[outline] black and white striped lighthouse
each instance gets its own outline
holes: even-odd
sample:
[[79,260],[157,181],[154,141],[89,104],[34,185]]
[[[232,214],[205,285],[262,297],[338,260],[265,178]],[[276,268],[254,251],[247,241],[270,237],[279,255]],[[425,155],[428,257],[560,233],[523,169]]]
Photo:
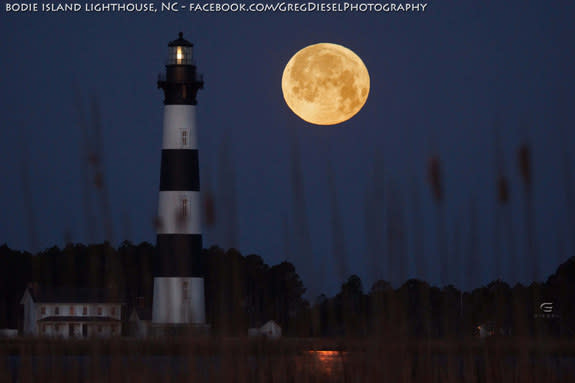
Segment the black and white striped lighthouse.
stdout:
[[160,75],[157,84],[164,92],[163,144],[161,158],[160,188],[158,205],[157,232],[157,253],[155,266],[152,320],[152,324],[158,328],[190,324],[199,325],[205,324],[205,305],[203,269],[201,259],[202,243],[201,226],[199,168],[196,126],[196,94],[203,86],[203,79],[196,73],[196,67],[193,63],[193,44],[183,38],[183,34],[179,32],[179,38],[169,43],[169,55],[166,67],[166,73]]

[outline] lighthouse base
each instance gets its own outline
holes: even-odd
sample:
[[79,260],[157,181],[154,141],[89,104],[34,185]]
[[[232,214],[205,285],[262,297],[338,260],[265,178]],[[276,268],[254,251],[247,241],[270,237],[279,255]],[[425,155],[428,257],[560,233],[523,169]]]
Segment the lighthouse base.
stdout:
[[152,323],[149,328],[149,336],[153,338],[178,338],[187,337],[192,338],[205,337],[210,335],[210,325],[202,325],[186,324],[182,325],[166,324],[156,324]]
[[167,325],[171,327],[179,327],[183,325],[193,325],[199,327],[203,327],[205,323],[204,279],[196,277],[156,277],[154,281],[152,318],[152,326],[157,328],[157,325]]

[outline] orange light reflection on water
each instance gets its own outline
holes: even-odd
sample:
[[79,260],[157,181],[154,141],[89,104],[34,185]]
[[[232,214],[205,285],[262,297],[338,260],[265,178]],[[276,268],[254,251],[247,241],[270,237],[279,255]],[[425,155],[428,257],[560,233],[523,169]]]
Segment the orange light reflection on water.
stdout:
[[327,375],[333,375],[339,373],[343,370],[343,358],[344,352],[331,350],[313,350],[308,352],[313,358],[314,363],[321,371]]

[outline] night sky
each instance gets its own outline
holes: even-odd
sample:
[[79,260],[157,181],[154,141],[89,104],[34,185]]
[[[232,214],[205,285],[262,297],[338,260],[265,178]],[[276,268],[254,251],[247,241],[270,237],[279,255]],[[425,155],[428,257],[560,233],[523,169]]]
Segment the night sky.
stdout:
[[[206,85],[199,93],[197,107],[202,191],[213,191],[217,223],[204,231],[204,246],[236,247],[244,254],[257,253],[270,265],[288,259],[294,263],[311,294],[335,293],[342,279],[335,270],[344,256],[346,274],[358,273],[367,291],[376,277],[394,281],[416,276],[438,284],[439,267],[436,239],[436,210],[427,178],[428,159],[433,155],[440,157],[445,191],[445,222],[450,252],[458,254],[449,263],[448,282],[467,289],[496,279],[493,226],[495,207],[495,125],[500,134],[504,170],[510,182],[510,199],[518,260],[514,266],[503,253],[501,277],[510,283],[530,281],[526,257],[523,190],[517,164],[517,148],[528,139],[532,148],[536,243],[542,279],[575,251],[568,222],[574,218],[566,206],[566,174],[575,179],[575,89],[575,4],[571,1],[468,0],[430,2],[424,13],[258,13],[54,14],[11,14],[1,11],[0,132],[0,241],[15,249],[35,251],[70,241],[85,243],[111,239],[116,246],[124,240],[156,242],[153,220],[156,213],[159,184],[163,106],[163,94],[156,86],[157,74],[164,71],[168,43],[181,31],[194,45],[195,61]],[[280,87],[283,68],[292,55],[305,46],[320,42],[338,43],[349,48],[362,58],[371,76],[371,91],[363,110],[352,119],[336,127],[310,125],[293,114],[285,104]],[[385,218],[392,188],[405,221],[407,240],[407,269],[403,276],[388,268],[386,254],[367,255],[366,225]],[[87,153],[100,147],[106,195],[87,183]],[[464,274],[473,210],[471,201],[476,201],[478,261],[472,277]],[[424,275],[416,275],[414,221],[424,226]],[[369,197],[382,184],[385,201]],[[99,145],[94,128],[98,115],[102,119]],[[420,200],[422,221],[418,219],[412,201]],[[88,225],[86,217],[89,210],[98,212]],[[334,241],[332,234],[334,227],[344,233]],[[564,168],[565,153],[569,154],[570,167]],[[517,270],[516,280],[510,280],[512,266]]]

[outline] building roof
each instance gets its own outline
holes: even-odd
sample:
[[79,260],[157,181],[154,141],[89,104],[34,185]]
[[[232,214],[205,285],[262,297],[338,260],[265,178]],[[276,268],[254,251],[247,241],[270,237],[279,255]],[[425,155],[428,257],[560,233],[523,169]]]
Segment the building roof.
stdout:
[[42,319],[38,320],[38,322],[120,322],[120,320],[115,318],[104,316],[49,316],[51,317],[46,317]]
[[281,326],[274,320],[269,320],[261,326],[262,329],[265,328],[272,326],[281,329]]
[[42,303],[124,303],[120,296],[114,296],[108,289],[80,288],[28,288],[28,291],[35,302]]
[[134,307],[134,310],[139,320],[144,321],[148,321],[152,320],[152,308],[150,307]]

